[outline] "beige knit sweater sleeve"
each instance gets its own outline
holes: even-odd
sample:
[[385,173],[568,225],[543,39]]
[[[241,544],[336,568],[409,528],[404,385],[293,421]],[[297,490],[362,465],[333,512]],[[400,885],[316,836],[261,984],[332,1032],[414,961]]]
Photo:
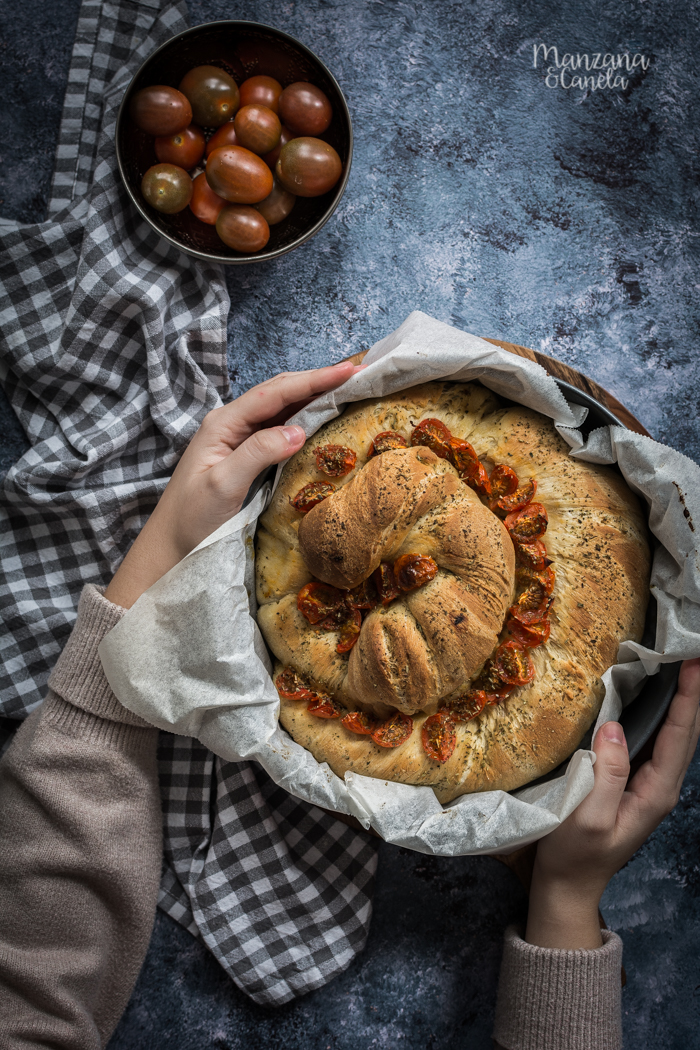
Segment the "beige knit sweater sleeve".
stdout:
[[622,941],[614,932],[602,929],[603,947],[593,950],[562,950],[537,947],[524,941],[514,926],[506,931],[499,985],[494,1032],[495,1047],[505,1050],[619,1050],[622,1045],[621,1020],[621,985]]
[[161,821],[156,759],[157,731],[119,705],[106,680],[97,653],[98,643],[124,612],[107,601],[90,585],[83,592],[75,628],[53,674],[45,703],[25,721],[0,764],[0,1046],[5,1050],[59,1047],[63,1050],[95,1050],[105,1045],[125,1008],[148,947],[154,917],[161,867]]

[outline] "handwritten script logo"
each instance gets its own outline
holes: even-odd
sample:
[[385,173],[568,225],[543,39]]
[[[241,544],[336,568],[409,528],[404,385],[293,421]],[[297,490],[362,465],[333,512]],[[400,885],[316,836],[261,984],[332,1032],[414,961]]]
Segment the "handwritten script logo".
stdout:
[[627,51],[619,53],[564,53],[560,59],[557,46],[548,47],[544,44],[533,45],[533,69],[541,68],[546,70],[545,83],[548,88],[577,89],[588,91],[626,89],[633,75],[646,73],[652,59],[640,53],[631,54]]

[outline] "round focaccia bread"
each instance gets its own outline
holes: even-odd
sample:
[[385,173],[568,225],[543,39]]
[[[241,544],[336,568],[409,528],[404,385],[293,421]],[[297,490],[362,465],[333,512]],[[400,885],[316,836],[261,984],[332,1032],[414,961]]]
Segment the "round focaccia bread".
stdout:
[[[402,745],[391,749],[350,731],[339,720],[316,717],[303,701],[281,698],[280,722],[292,737],[341,777],[346,771],[403,783],[431,786],[442,803],[468,792],[519,787],[554,768],[573,751],[597,715],[604,693],[600,675],[615,662],[620,641],[641,638],[649,590],[649,552],[645,522],[637,500],[615,470],[572,459],[550,420],[526,408],[502,408],[494,395],[479,385],[438,382],[349,406],[339,418],[325,425],[286,466],[268,510],[261,516],[256,537],[256,574],[259,626],[277,661],[275,677],[287,666],[345,708],[385,720],[398,711],[413,718],[413,731]],[[522,480],[537,479],[537,500],[547,511],[546,549],[556,576],[547,643],[528,650],[535,671],[534,678],[456,729],[456,745],[446,761],[437,761],[424,750],[421,731],[426,719],[469,689],[496,648],[516,586],[513,544],[502,522],[461,479],[452,465],[425,447],[398,449],[368,458],[372,442],[378,433],[394,430],[409,440],[415,425],[428,418],[442,420],[454,437],[469,441],[489,474],[498,463],[511,467]],[[437,563],[437,574],[426,585],[366,614],[357,643],[348,653],[337,653],[338,632],[312,626],[297,608],[297,593],[313,579],[348,590],[369,577],[379,564],[407,553],[429,556]],[[346,476],[329,478],[318,470],[314,449],[328,444],[346,446],[357,454],[356,466]],[[305,484],[331,480],[336,491],[304,516],[290,502]]]

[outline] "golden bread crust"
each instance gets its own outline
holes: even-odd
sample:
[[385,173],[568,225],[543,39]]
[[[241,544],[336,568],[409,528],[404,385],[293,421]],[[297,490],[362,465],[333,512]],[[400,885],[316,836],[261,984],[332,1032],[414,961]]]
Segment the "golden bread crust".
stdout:
[[[614,663],[621,640],[641,638],[648,595],[649,553],[645,520],[635,497],[615,470],[572,459],[549,419],[524,408],[500,408],[495,397],[477,384],[429,383],[387,398],[358,403],[321,429],[286,466],[271,504],[259,521],[256,564],[260,627],[280,666],[291,665],[351,710],[359,708],[385,718],[394,707],[414,715],[414,731],[407,742],[392,750],[347,730],[338,722],[310,715],[304,702],[281,699],[280,721],[292,737],[341,776],[348,771],[400,782],[432,786],[441,803],[473,791],[516,788],[556,767],[576,746],[595,718],[604,694],[599,676]],[[441,765],[424,754],[420,730],[424,719],[451,695],[457,695],[491,654],[513,591],[513,549],[502,525],[447,464],[425,448],[398,450],[367,460],[370,441],[380,431],[395,430],[409,437],[413,426],[426,417],[440,418],[455,436],[469,440],[489,471],[497,462],[511,466],[523,481],[532,475],[538,482],[537,497],[548,510],[547,552],[557,572],[549,642],[529,651],[536,669],[533,682],[514,691],[503,704],[486,708],[479,718],[457,726],[457,748]],[[367,577],[380,561],[408,552],[429,554],[439,565],[438,576],[427,585],[366,616],[359,640],[349,656],[336,654],[337,633],[315,630],[296,609],[296,592],[313,577],[348,588]],[[354,471],[334,480],[338,491],[302,518],[288,502],[305,483],[328,479],[317,471],[312,449],[326,443],[348,445],[358,453]]]

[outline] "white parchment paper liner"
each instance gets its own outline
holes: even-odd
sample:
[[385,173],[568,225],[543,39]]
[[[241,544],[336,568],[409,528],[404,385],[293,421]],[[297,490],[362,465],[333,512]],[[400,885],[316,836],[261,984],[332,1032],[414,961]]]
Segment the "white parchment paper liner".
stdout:
[[[160,728],[195,737],[226,760],[258,760],[279,786],[314,804],[357,817],[365,827],[372,826],[387,841],[430,854],[453,855],[504,852],[540,838],[559,824],[590,791],[593,781],[593,752],[579,749],[571,759],[564,777],[510,793],[492,791],[464,796],[442,807],[430,788],[398,784],[349,773],[342,780],[291,739],[278,724],[279,700],[270,676],[270,658],[255,621],[253,543],[257,518],[266,505],[273,487],[268,483],[247,506],[144,594],[103,641],[99,650],[110,685],[125,706]],[[636,696],[646,675],[656,673],[660,664],[700,655],[700,468],[679,452],[617,426],[594,431],[585,444],[578,429],[587,410],[568,405],[555,383],[540,366],[415,311],[395,332],[372,347],[365,359],[368,367],[334,392],[321,397],[293,419],[310,435],[341,411],[345,403],[387,395],[430,379],[478,380],[494,391],[551,417],[577,457],[598,463],[617,463],[631,488],[649,504],[649,525],[660,544],[653,563],[651,586],[658,603],[656,651],[623,641],[616,665],[604,675],[606,694],[597,724],[618,717],[623,705]]]

